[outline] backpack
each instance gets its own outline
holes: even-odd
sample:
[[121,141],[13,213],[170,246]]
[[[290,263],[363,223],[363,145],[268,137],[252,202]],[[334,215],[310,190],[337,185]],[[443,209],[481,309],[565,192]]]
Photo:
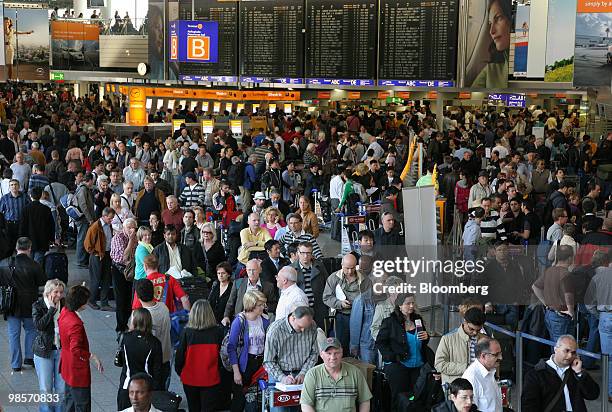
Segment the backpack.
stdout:
[[60,198],[60,204],[64,209],[69,218],[77,222],[83,215],[83,213],[76,203],[76,199],[77,193],[81,189],[77,188],[74,193],[68,193],[64,195]]
[[[232,367],[231,363],[229,359],[228,348],[230,336],[231,326],[225,336],[222,342],[220,351],[220,355],[223,366],[227,371],[232,371]],[[245,318],[242,314],[238,314],[237,318],[240,320],[240,331],[238,340],[237,351],[239,355],[244,345],[244,334],[246,322]]]
[[62,281],[67,285],[68,279],[68,259],[66,254],[62,252],[58,251],[50,251],[45,254],[43,263],[43,267],[48,279],[58,279]]
[[13,285],[12,285],[15,272],[15,258],[11,257],[9,265],[10,277],[10,285],[0,285],[0,313],[4,315],[6,320],[6,316],[11,314],[15,303],[15,289]]
[[228,181],[232,182],[236,186],[242,186],[244,182],[245,178],[245,166],[243,162],[239,162],[230,166],[228,169]]

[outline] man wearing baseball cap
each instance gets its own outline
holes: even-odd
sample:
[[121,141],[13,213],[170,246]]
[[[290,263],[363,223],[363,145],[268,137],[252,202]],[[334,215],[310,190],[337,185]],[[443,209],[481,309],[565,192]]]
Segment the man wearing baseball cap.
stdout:
[[343,350],[340,342],[335,336],[319,341],[320,355],[324,363],[310,369],[306,374],[301,395],[300,403],[303,412],[326,411],[353,411],[366,412],[370,410],[370,401],[372,395],[364,375],[357,367],[351,364],[342,362]]

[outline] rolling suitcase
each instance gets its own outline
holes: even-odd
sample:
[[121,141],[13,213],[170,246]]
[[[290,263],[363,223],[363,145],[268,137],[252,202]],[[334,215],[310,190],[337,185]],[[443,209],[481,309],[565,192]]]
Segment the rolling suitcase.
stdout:
[[54,279],[58,279],[67,284],[68,280],[68,258],[66,254],[60,248],[55,248],[45,253],[43,263],[43,267],[48,280]]

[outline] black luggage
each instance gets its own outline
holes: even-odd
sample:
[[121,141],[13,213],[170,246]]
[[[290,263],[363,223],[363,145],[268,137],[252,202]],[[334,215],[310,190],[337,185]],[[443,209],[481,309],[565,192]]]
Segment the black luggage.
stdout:
[[210,289],[209,289],[207,281],[204,277],[195,276],[178,279],[180,284],[189,297],[190,302],[193,304],[196,300],[201,299],[208,299]]
[[383,371],[379,369],[375,369],[373,372],[373,380],[372,384],[373,394],[373,406],[372,410],[383,412],[390,412],[392,404],[391,393],[390,387],[388,382],[386,376]]
[[322,262],[324,266],[328,273],[329,274],[331,274],[341,269],[342,267],[342,258],[338,257],[326,257],[322,259]]
[[68,280],[68,258],[66,254],[62,250],[58,248],[54,248],[45,254],[43,264],[43,268],[49,280],[54,279],[58,279],[67,284]]
[[182,400],[182,397],[175,393],[170,391],[153,391],[152,398],[152,403],[155,408],[163,412],[178,412],[180,404]]

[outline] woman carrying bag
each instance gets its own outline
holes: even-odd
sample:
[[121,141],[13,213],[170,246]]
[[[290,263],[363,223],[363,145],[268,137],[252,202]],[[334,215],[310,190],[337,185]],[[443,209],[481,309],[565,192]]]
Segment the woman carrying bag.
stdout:
[[267,298],[260,290],[250,290],[243,296],[243,311],[235,317],[231,325],[227,350],[228,355],[233,371],[233,383],[232,388],[233,394],[231,412],[253,412],[257,410],[257,402],[247,402],[245,394],[249,389],[253,375],[262,367],[265,341],[265,334],[270,323],[268,319],[262,316],[266,306]]

